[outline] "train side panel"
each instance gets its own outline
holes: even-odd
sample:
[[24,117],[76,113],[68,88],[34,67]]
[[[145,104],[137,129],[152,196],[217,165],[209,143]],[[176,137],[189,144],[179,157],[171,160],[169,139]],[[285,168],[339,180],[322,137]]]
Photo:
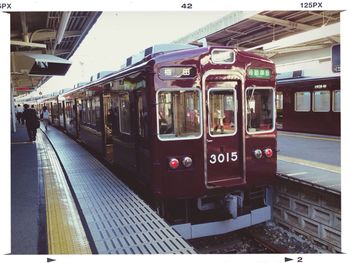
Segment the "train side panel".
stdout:
[[283,116],[281,122],[281,130],[331,135],[340,136],[340,77],[333,78],[301,80],[301,79],[294,82],[290,81],[286,83],[280,82],[277,86],[277,92],[283,93]]

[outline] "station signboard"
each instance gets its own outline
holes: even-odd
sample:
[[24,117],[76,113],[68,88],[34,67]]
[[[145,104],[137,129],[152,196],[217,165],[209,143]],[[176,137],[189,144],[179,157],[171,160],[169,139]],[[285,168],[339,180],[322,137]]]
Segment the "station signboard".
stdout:
[[15,90],[18,91],[23,91],[21,92],[26,91],[31,91],[35,89],[32,87],[16,87]]
[[336,73],[340,72],[341,67],[340,62],[340,44],[336,44],[338,45],[333,45],[331,49],[332,65],[332,70],[335,74]]

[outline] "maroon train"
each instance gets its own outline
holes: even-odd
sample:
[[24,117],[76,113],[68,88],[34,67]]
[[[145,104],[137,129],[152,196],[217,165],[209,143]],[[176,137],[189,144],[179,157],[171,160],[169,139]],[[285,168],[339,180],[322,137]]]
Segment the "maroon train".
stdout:
[[145,50],[145,56],[139,61],[134,61],[134,57],[129,58],[124,69],[67,92],[56,98],[41,103],[49,105],[53,124],[62,128],[115,165],[129,171],[130,176],[143,183],[155,199],[154,208],[186,238],[190,238],[223,233],[265,221],[271,218],[270,186],[276,173],[275,86],[275,66],[271,61],[253,54],[224,47],[195,47],[170,45],[172,46],[158,46]]
[[305,77],[277,80],[277,127],[282,130],[290,131],[332,135],[340,136],[340,76],[332,77]]

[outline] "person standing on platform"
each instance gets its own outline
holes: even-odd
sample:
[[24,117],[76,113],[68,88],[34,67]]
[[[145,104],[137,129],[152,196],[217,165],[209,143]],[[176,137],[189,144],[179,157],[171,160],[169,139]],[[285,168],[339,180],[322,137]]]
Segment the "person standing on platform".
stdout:
[[17,120],[20,125],[20,119],[18,113],[18,109],[16,105],[14,107],[14,112]]
[[38,123],[39,121],[36,110],[35,111],[34,107],[31,108],[30,109],[28,104],[24,104],[24,110],[22,116],[22,117],[25,121],[28,134],[29,138],[29,140],[33,142],[34,141],[36,140],[36,130],[38,127]]
[[18,104],[16,110],[16,117],[18,121],[18,123],[23,125],[24,123],[24,121],[22,117],[23,113],[23,109],[20,104]]
[[41,117],[43,121],[45,128],[46,132],[48,130],[47,127],[48,127],[49,119],[49,114],[48,110],[46,106],[43,106],[41,114]]

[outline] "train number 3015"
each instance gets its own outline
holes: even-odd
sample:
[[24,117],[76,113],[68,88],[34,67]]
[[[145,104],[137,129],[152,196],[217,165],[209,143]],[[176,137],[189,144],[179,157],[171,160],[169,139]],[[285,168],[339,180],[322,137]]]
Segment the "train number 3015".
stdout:
[[209,162],[212,164],[216,164],[217,162],[219,163],[230,162],[230,161],[234,162],[238,160],[238,156],[237,152],[232,152],[230,153],[221,153],[217,155],[215,154],[211,154],[210,157]]

